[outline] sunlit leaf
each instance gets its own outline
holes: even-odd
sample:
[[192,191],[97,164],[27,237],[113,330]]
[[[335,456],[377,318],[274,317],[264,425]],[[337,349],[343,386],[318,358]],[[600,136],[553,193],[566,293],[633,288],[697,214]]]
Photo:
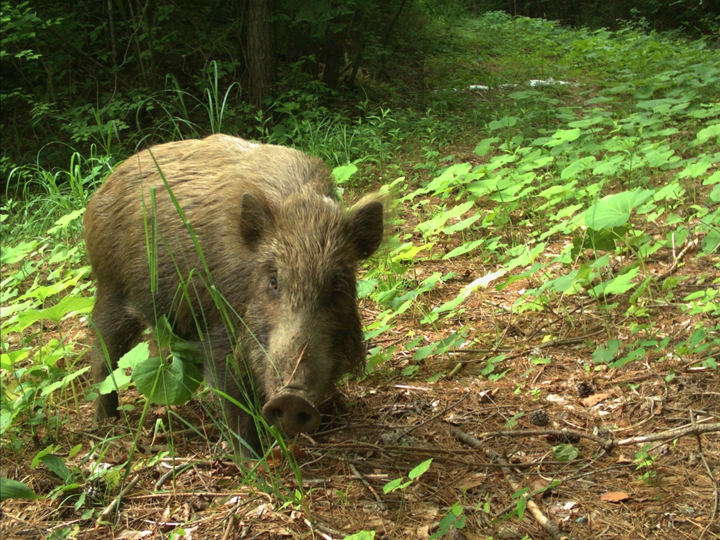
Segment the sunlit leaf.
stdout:
[[350,163],[352,164],[348,164],[336,167],[333,169],[332,174],[334,179],[337,184],[341,184],[346,182],[358,171],[358,167],[354,164]]
[[629,219],[631,211],[651,197],[654,191],[645,189],[639,188],[633,191],[627,191],[607,196],[596,203],[585,212],[584,217],[587,226],[596,230],[613,228],[624,225]]
[[21,261],[39,245],[39,241],[25,241],[21,242],[15,246],[0,246],[0,260],[2,260],[3,265],[7,264],[8,265],[14,264]]
[[73,313],[86,313],[91,311],[94,304],[94,298],[66,295],[58,303],[51,307],[39,310],[35,309],[31,309],[19,315],[16,325],[11,331],[20,332],[39,320],[48,319],[58,324],[64,316]]
[[430,467],[432,463],[433,459],[431,458],[425,461],[424,461],[415,467],[408,473],[408,477],[413,480],[419,477],[425,473]]

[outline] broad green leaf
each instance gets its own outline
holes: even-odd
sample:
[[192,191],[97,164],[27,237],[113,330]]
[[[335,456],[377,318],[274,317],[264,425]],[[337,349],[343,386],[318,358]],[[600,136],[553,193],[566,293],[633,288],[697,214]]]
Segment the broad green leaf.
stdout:
[[448,253],[443,256],[443,260],[445,260],[462,255],[475,250],[484,243],[485,239],[480,239],[474,241],[465,243],[452,250]]
[[413,359],[418,361],[434,355],[444,354],[448,349],[459,347],[465,343],[466,330],[460,332],[454,332],[444,339],[427,346],[419,347],[413,357]]
[[570,444],[560,444],[552,448],[555,459],[559,461],[571,461],[577,458],[580,454],[580,452],[577,448]]
[[548,282],[547,285],[550,289],[560,293],[572,295],[572,294],[576,294],[581,290],[582,286],[586,284],[586,280],[578,279],[579,270],[575,270],[566,275],[560,276]]
[[576,176],[580,173],[594,166],[596,162],[595,156],[588,156],[581,159],[576,160],[566,167],[561,173],[561,178],[565,180]]
[[408,473],[408,477],[412,480],[414,480],[424,474],[428,470],[432,463],[433,459],[431,458],[421,463],[415,467]]
[[341,184],[346,182],[358,171],[358,167],[354,164],[351,163],[333,168],[332,175],[337,184]]
[[390,254],[390,257],[393,262],[406,261],[413,260],[421,251],[430,250],[434,245],[433,241],[432,242],[416,246],[411,243],[406,243],[399,247]]
[[[468,163],[462,163],[453,165],[444,170],[440,175],[431,181],[424,192],[439,192],[448,188],[453,188],[461,184],[468,176],[472,177],[474,175],[470,172],[472,165]],[[477,178],[481,177],[478,173]]]
[[[522,173],[530,171],[547,167],[553,163],[556,157],[547,155],[534,158],[529,157],[531,156],[526,156],[518,165],[518,171]],[[540,154],[540,151],[537,152]]]
[[345,537],[343,540],[375,540],[375,531],[367,531],[363,530]]
[[583,128],[588,127],[599,124],[605,123],[611,121],[609,119],[603,116],[597,116],[585,119],[571,122],[567,125],[572,128]]
[[60,447],[55,445],[50,445],[39,451],[31,461],[30,467],[34,469],[38,467],[42,461],[43,458],[49,455],[58,451]]
[[37,495],[24,483],[1,476],[0,477],[0,502],[13,498],[28,499],[38,499],[42,497]]
[[653,196],[653,200],[657,201],[666,200],[677,200],[681,198],[685,193],[685,189],[679,184],[677,180],[673,180],[673,181],[667,184],[658,190],[656,192]]
[[395,491],[401,489],[405,488],[411,484],[411,481],[405,482],[403,478],[398,478],[387,483],[383,487],[383,493],[387,494]]
[[445,225],[448,220],[460,216],[472,208],[474,205],[474,201],[469,201],[465,203],[444,211],[435,217],[431,219],[421,223],[416,226],[416,230],[427,235],[432,235]]
[[713,189],[709,195],[708,198],[710,201],[715,203],[720,202],[720,184],[716,184]]
[[39,241],[30,241],[26,242],[21,242],[17,245],[13,247],[4,246],[0,247],[0,259],[3,265],[10,265],[21,261],[39,245]]
[[473,152],[480,156],[485,156],[492,148],[494,144],[500,141],[500,138],[496,137],[485,139],[478,143]]
[[[15,415],[18,411],[13,412],[4,408],[0,410],[0,435],[4,434],[5,430],[10,426]],[[5,398],[9,398],[8,392],[5,390]]]
[[467,218],[462,220],[455,224],[445,228],[443,231],[444,234],[449,235],[459,231],[465,230],[477,221],[482,216],[478,213],[476,213],[471,216]]
[[158,357],[152,357],[137,364],[133,372],[132,377],[139,391],[153,403],[161,405],[179,405],[186,402],[199,385],[203,378],[195,362],[184,360],[177,356],[172,356],[170,360],[166,361]]
[[702,253],[706,254],[710,254],[718,250],[718,248],[720,245],[720,230],[716,228],[710,230],[702,241],[701,246]]
[[66,295],[57,304],[49,308],[39,310],[33,309],[27,311],[19,315],[16,325],[11,331],[20,332],[39,320],[47,319],[51,320],[57,324],[65,316],[71,313],[86,313],[91,311],[94,304],[94,298]]
[[600,200],[586,211],[584,215],[585,222],[587,226],[595,230],[608,229],[624,225],[629,219],[631,211],[644,202],[653,195],[653,191],[639,188],[633,191],[627,191],[607,196]]
[[379,282],[379,280],[375,278],[368,278],[366,279],[362,279],[358,281],[357,290],[357,298],[361,299],[366,297],[375,290]]
[[12,350],[7,353],[2,353],[0,356],[0,366],[2,369],[9,370],[13,369],[14,365],[28,357],[31,349],[26,348],[24,349],[20,349]]
[[512,163],[518,160],[519,156],[512,154],[503,154],[501,155],[493,156],[487,166],[489,171],[493,171],[499,168],[503,167],[507,164]]
[[703,175],[713,164],[709,157],[703,156],[696,162],[692,163],[688,165],[678,174],[678,178],[684,178],[686,177],[697,178]]
[[546,243],[538,243],[531,251],[525,245],[520,255],[512,259],[505,264],[505,270],[509,272],[518,267],[523,267],[532,264],[535,260],[543,251],[545,247]]
[[517,117],[510,116],[506,116],[498,120],[492,121],[488,124],[488,128],[492,131],[499,129],[505,128],[512,127],[516,125],[518,121]]
[[67,375],[60,380],[53,383],[44,387],[41,393],[42,396],[46,396],[59,388],[63,388],[76,378],[82,375],[91,369],[91,366],[87,366]]
[[622,294],[635,287],[637,285],[631,281],[637,276],[639,269],[636,267],[627,272],[616,277],[611,280],[604,282],[593,288],[590,292],[594,297],[601,294],[609,295],[612,294]]
[[147,342],[141,341],[132,349],[118,360],[118,368],[108,375],[105,380],[96,385],[97,391],[101,394],[106,394],[117,390],[126,388],[132,382],[132,376],[127,373],[128,369],[132,371],[136,365],[148,359],[149,357],[149,347]]
[[623,168],[623,166],[627,160],[626,156],[620,154],[616,154],[610,156],[603,160],[598,162],[593,169],[593,175],[613,176],[618,174]]
[[581,136],[581,130],[577,128],[567,130],[563,129],[558,130],[552,135],[552,139],[544,144],[549,147],[554,147],[562,144],[566,142],[571,142],[577,139]]
[[718,170],[703,181],[703,185],[711,185],[720,183],[720,170]]
[[706,142],[712,138],[720,138],[720,124],[712,124],[707,127],[699,131],[696,136],[696,144],[702,144]]
[[675,151],[667,146],[660,147],[662,148],[648,150],[645,156],[648,166],[655,168],[665,165],[673,161],[677,161],[680,157],[675,156]]
[[64,280],[62,280],[51,285],[43,286],[34,286],[25,293],[17,298],[21,300],[28,298],[36,298],[43,302],[49,297],[57,294],[65,290],[70,287],[75,287],[79,281],[86,276],[85,272],[80,271]]
[[633,361],[640,360],[644,358],[646,354],[644,347],[640,347],[631,351],[624,357],[617,360],[610,365],[610,367],[621,367]]
[[446,211],[441,214],[448,219],[456,218],[461,216],[469,210],[474,207],[475,204],[474,201],[468,201],[468,202],[461,204],[450,209]]
[[48,233],[52,234],[60,230],[67,229],[68,225],[78,218],[84,214],[86,208],[81,208],[83,209],[76,210],[69,213],[56,220],[55,226],[48,230]]
[[74,477],[60,457],[54,454],[49,454],[42,457],[41,460],[43,464],[65,482],[69,482]]
[[592,356],[594,363],[603,363],[610,364],[614,359],[622,344],[621,340],[614,339],[610,339],[606,345],[601,345],[593,352]]

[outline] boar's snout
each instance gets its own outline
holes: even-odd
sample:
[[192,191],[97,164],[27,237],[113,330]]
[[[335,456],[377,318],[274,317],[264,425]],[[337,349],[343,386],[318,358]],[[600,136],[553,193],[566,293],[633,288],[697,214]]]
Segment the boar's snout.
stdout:
[[279,428],[287,434],[294,434],[306,432],[311,432],[317,429],[320,423],[321,417],[316,408],[306,399],[297,393],[285,391],[274,396],[263,406],[262,412],[263,416],[267,422],[274,425]]

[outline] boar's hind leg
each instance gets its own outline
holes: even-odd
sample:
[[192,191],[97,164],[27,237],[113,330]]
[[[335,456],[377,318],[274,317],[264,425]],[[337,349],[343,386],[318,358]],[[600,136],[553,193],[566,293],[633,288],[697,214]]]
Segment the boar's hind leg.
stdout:
[[[145,326],[141,321],[127,313],[124,309],[124,303],[121,296],[113,291],[108,292],[99,285],[91,319],[91,326],[94,327],[95,335],[94,343],[93,380],[96,383],[102,382],[117,366],[119,358],[128,352],[139,336]],[[109,417],[118,417],[118,398],[117,391],[106,394],[101,394],[96,401],[95,417],[96,421],[101,421]]]

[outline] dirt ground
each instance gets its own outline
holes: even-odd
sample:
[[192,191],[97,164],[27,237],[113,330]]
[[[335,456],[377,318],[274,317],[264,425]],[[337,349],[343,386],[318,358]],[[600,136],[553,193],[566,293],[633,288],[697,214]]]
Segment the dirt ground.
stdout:
[[[208,432],[206,438],[186,429],[172,437],[174,460],[157,454],[170,448],[167,440],[152,437],[155,415],[145,422],[133,461],[138,465],[125,479],[126,492],[117,511],[109,511],[105,523],[82,519],[83,508],[73,509],[78,491],[85,490],[87,505],[111,508],[120,486],[103,495],[103,486],[78,486],[74,492],[35,501],[10,500],[2,504],[1,532],[4,540],[62,537],[69,527],[79,539],[193,538],[198,539],[270,539],[293,538],[339,539],[362,530],[375,531],[375,539],[426,539],[432,536],[452,506],[463,518],[442,537],[453,539],[588,538],[627,539],[654,538],[671,540],[720,538],[718,514],[718,472],[720,468],[720,379],[717,372],[699,367],[699,358],[659,357],[651,352],[644,359],[617,369],[597,369],[590,356],[600,341],[628,337],[627,325],[593,301],[580,295],[567,298],[562,312],[512,314],[508,309],[526,285],[521,280],[499,293],[490,289],[473,297],[462,315],[438,325],[435,333],[422,335],[431,344],[463,325],[473,326],[475,342],[468,348],[453,350],[420,363],[418,372],[411,378],[400,374],[413,360],[403,347],[411,330],[419,327],[417,314],[410,313],[370,345],[385,348],[400,345],[391,358],[363,380],[351,379],[341,385],[321,431],[294,441],[299,475],[280,457],[245,482],[245,471],[230,460],[219,458],[222,446],[204,409],[195,400],[175,411]],[[3,474],[27,482],[37,493],[47,493],[58,481],[47,469],[28,467],[37,449],[28,448],[27,455],[2,455]],[[92,422],[92,403],[67,411],[71,418],[57,435],[62,450],[103,439]],[[694,322],[659,304],[647,306],[656,329],[672,341],[685,340]],[[431,306],[454,296],[461,287],[477,277],[477,267],[457,262],[458,279],[444,283],[423,300]],[[114,464],[127,460],[133,439],[122,425],[112,433],[126,436],[110,444],[101,461]],[[382,487],[431,457],[431,468],[405,488],[385,494]],[[718,274],[704,259],[688,259],[683,275]],[[490,358],[504,354],[493,373],[506,373],[494,382],[479,376]],[[577,449],[577,458],[566,460],[552,450],[561,447]],[[367,301],[360,306],[366,320],[374,319],[376,306]],[[438,270],[436,262],[417,269],[421,276]],[[641,468],[635,456],[645,444],[647,456]],[[524,504],[518,505],[520,489],[533,493]],[[649,271],[662,272],[668,263],[660,262]],[[264,490],[257,486],[264,481],[273,488]],[[692,278],[681,285],[693,289]]]

